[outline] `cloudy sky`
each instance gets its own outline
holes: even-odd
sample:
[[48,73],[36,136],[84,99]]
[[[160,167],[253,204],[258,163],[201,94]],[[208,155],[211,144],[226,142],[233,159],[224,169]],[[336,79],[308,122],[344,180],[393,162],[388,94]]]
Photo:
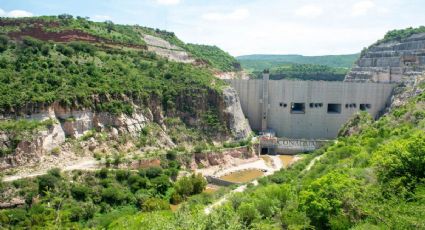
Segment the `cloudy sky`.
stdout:
[[250,0],[216,0],[212,1],[200,0],[59,0],[0,0],[0,16],[18,17],[36,15],[57,15],[63,13],[81,16],[86,16],[97,21],[111,20],[116,23],[135,24],[174,31],[180,39],[187,42],[217,45],[233,55],[256,54],[293,54],[314,55],[355,53],[382,37],[387,30],[425,25],[425,0]]

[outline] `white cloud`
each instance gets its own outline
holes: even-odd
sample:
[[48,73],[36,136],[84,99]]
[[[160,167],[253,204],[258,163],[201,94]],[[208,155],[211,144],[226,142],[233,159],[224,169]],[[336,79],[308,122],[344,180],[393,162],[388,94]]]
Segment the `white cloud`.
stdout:
[[364,0],[366,1],[361,1],[354,4],[352,7],[351,15],[354,16],[358,16],[366,14],[369,10],[373,9],[376,6],[374,2],[370,0]]
[[95,21],[105,21],[112,20],[112,17],[107,15],[95,15],[91,18]]
[[182,1],[178,0],[156,0],[156,3],[162,5],[176,5],[180,3]]
[[242,20],[248,18],[250,14],[249,10],[245,9],[237,9],[229,13],[221,13],[213,12],[202,15],[203,20],[216,21],[235,20]]
[[13,10],[8,12],[3,10],[4,9],[0,9],[0,17],[12,17],[16,18],[21,17],[30,17],[34,15],[30,12],[23,10]]
[[323,10],[322,7],[315,5],[306,5],[299,8],[295,11],[295,15],[302,17],[314,18],[319,16],[323,14]]

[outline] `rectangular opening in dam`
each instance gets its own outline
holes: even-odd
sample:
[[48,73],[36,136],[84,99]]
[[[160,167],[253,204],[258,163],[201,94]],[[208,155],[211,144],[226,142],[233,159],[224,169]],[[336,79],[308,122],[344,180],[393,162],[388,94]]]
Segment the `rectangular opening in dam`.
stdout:
[[360,108],[361,111],[366,111],[366,110],[371,108],[371,105],[369,104],[360,104],[359,108]]
[[305,112],[305,103],[291,103],[291,113],[300,114],[304,114]]
[[336,104],[330,103],[329,105],[328,103],[327,112],[328,113],[332,113],[337,114],[341,113],[341,104]]

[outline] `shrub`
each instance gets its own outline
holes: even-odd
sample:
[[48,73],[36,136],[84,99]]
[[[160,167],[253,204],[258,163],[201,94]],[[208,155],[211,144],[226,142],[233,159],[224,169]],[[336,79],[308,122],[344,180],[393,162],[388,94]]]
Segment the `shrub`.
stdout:
[[71,189],[71,194],[75,200],[85,201],[88,197],[90,192],[90,188],[86,187],[88,186],[80,185],[74,185]]
[[150,211],[168,210],[170,209],[169,203],[167,201],[157,198],[149,198],[143,203],[142,208],[142,210],[145,211],[152,212]]
[[106,168],[102,168],[97,174],[99,178],[103,178],[103,179],[108,177],[109,170]]
[[102,200],[107,203],[111,205],[119,205],[123,204],[127,201],[129,200],[129,196],[124,189],[120,187],[116,187],[112,186],[114,187],[109,187],[102,190]]
[[130,175],[130,171],[126,170],[116,170],[115,174],[116,174],[115,176],[117,181],[121,182],[125,180],[127,180]]
[[146,176],[150,179],[160,176],[162,173],[162,168],[158,167],[151,167],[146,170]]
[[168,160],[172,161],[176,160],[177,156],[177,151],[175,150],[168,150],[166,154],[167,161]]
[[247,227],[251,225],[251,223],[260,218],[260,215],[256,208],[255,208],[253,204],[249,203],[242,203],[237,210],[237,212],[238,214],[245,226],[247,226]]
[[38,178],[38,188],[39,194],[40,194],[44,195],[47,191],[52,190],[54,190],[59,180],[57,177],[50,174],[46,174],[39,177]]
[[56,50],[60,53],[64,55],[69,57],[73,55],[75,53],[74,49],[66,45],[61,44],[57,44],[56,46]]
[[5,35],[0,35],[0,53],[6,50],[8,46],[9,40],[9,38]]

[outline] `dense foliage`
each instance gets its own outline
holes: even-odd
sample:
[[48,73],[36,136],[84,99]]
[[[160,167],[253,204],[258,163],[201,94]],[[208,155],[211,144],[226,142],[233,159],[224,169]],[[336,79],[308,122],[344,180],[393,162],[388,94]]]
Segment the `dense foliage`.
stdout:
[[[128,107],[128,102],[123,101],[122,95],[124,94],[136,100],[145,101],[151,97],[156,97],[170,107],[174,106],[176,97],[188,89],[197,90],[204,90],[211,87],[214,80],[216,88],[220,86],[221,82],[213,79],[212,74],[207,70],[186,64],[172,62],[159,58],[153,53],[142,50],[128,50],[100,48],[92,44],[81,42],[61,43],[57,44],[38,40],[30,37],[25,37],[22,42],[8,40],[7,49],[0,54],[0,112],[21,107],[29,103],[45,103],[49,104],[56,101],[66,105],[76,105],[110,111],[114,113],[132,113],[132,109]],[[93,96],[103,98],[107,97],[116,99],[103,105],[94,103]]]
[[[351,124],[361,128],[352,130],[351,135],[339,137],[337,141],[309,155],[287,170],[283,170],[260,180],[260,186],[250,188],[247,192],[234,194],[230,201],[215,210],[209,215],[203,214],[203,206],[193,205],[182,208],[175,214],[166,211],[125,216],[110,225],[114,230],[123,227],[135,229],[300,229],[425,229],[425,154],[425,93],[423,93],[404,106],[393,110],[375,122],[371,122],[371,118],[364,114]],[[318,159],[309,170],[305,168],[314,157]]]
[[202,60],[206,62],[210,65],[219,70],[224,71],[236,71],[240,70],[240,65],[235,58],[230,55],[216,46],[201,45],[195,44],[186,44],[186,49],[197,58]]
[[170,209],[170,201],[176,204],[186,200],[188,196],[202,193],[205,188],[206,182],[202,176],[194,175],[176,180],[179,164],[176,160],[164,160],[163,168],[155,167],[138,170],[103,169],[96,172],[87,172],[75,171],[70,174],[62,173],[57,169],[52,170],[47,174],[34,179],[18,180],[1,188],[1,192],[17,190],[16,192],[24,195],[26,204],[24,208],[18,208],[0,211],[0,228],[21,228],[36,229],[53,227],[58,228],[73,229],[86,227],[105,228],[117,217],[124,215],[133,214],[138,211],[147,212]]
[[284,65],[291,64],[304,64],[323,65],[331,67],[340,68],[351,68],[353,64],[359,56],[358,54],[350,54],[348,55],[337,55],[315,56],[289,55],[252,55],[240,56],[236,58],[241,64],[243,68],[253,72],[258,71],[256,72],[262,71],[265,69],[270,69]]
[[[336,68],[323,65],[307,64],[287,64],[276,67],[271,68],[269,72],[270,72],[270,79],[276,80],[285,79],[311,80],[336,81],[343,81],[348,71],[348,68]],[[255,77],[260,78],[262,77],[262,71],[258,71],[253,73]]]

